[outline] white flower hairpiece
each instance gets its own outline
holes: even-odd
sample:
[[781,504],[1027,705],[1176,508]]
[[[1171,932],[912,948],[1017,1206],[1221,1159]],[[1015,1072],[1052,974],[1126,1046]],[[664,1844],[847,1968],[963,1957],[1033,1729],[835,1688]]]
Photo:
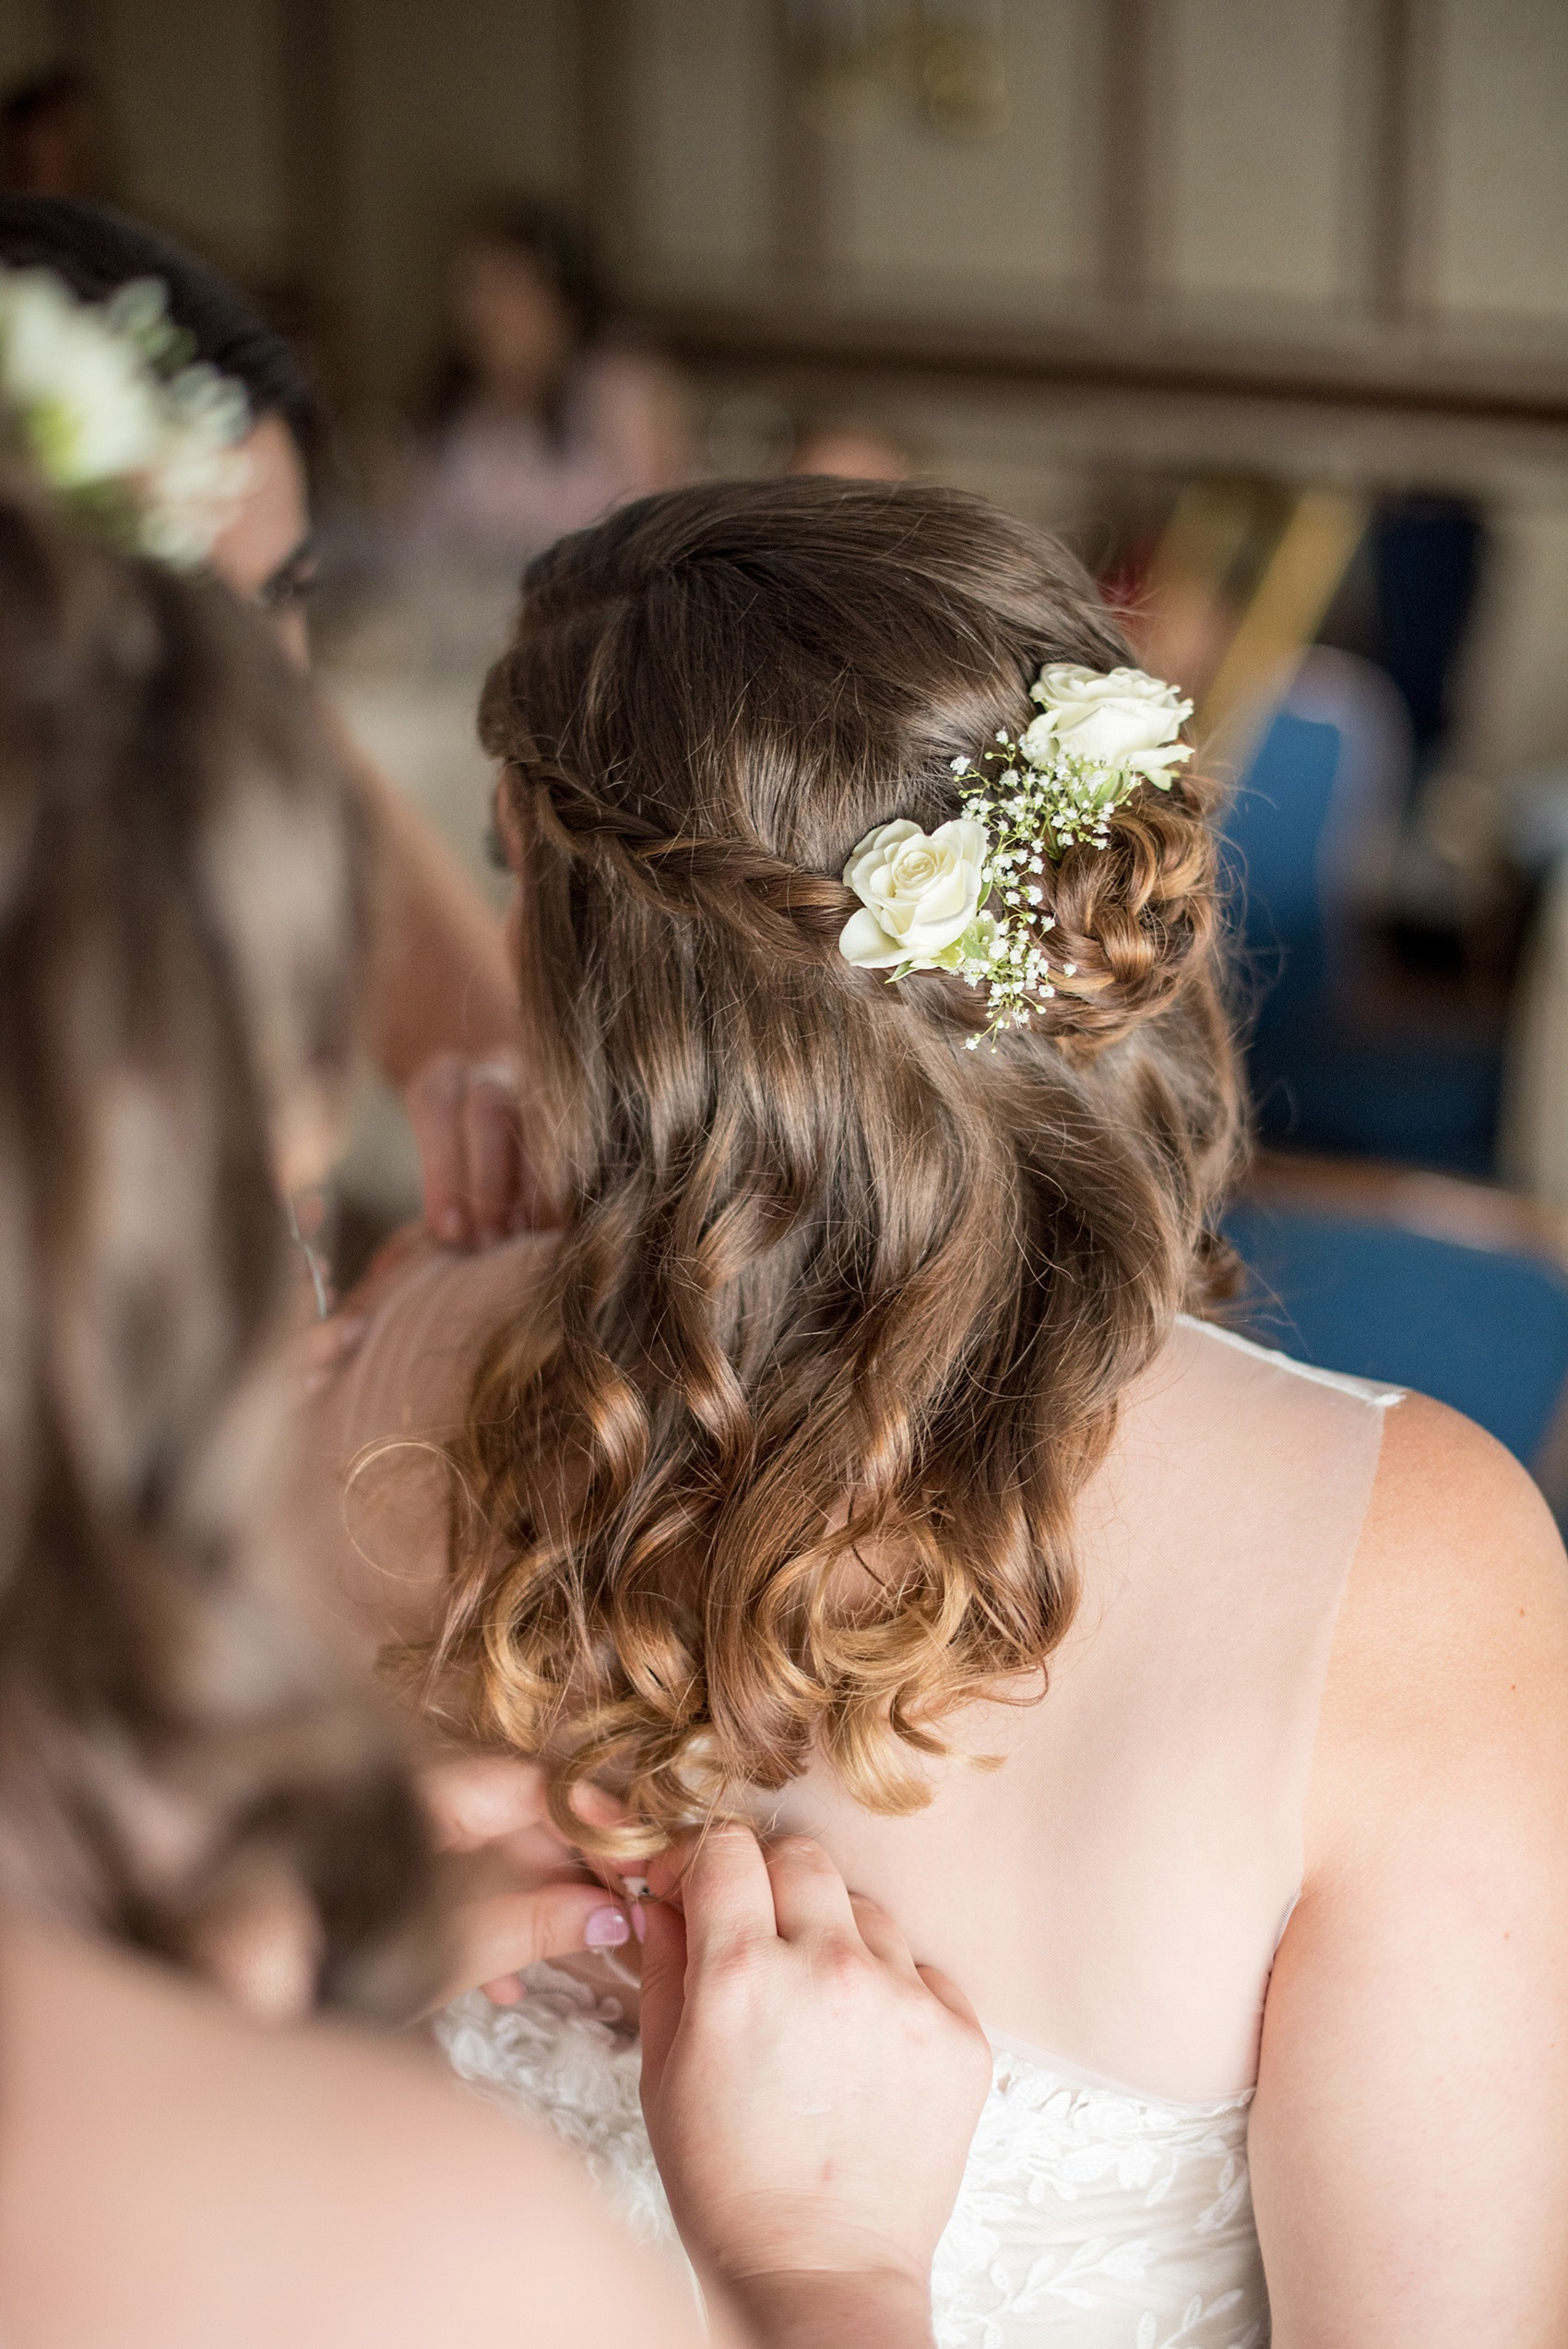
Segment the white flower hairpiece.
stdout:
[[961,794],[962,816],[927,835],[909,818],[877,827],[858,844],[843,872],[844,882],[862,902],[840,933],[839,952],[859,967],[888,970],[893,982],[922,969],[948,969],[988,989],[989,1035],[1029,1022],[1031,1011],[1077,974],[1068,962],[1054,974],[1042,937],[1054,927],[1039,876],[1070,846],[1107,847],[1112,815],[1142,783],[1169,790],[1174,767],[1192,754],[1176,737],[1194,707],[1167,684],[1130,667],[1101,674],[1079,666],[1059,663],[1043,669],[1030,694],[1041,710],[1016,741],[1002,728],[981,760],[1003,770],[992,778],[966,756],[953,759],[952,772],[972,787]]
[[249,458],[237,447],[251,426],[244,388],[207,364],[188,363],[189,340],[169,320],[165,288],[151,279],[128,283],[102,306],[83,303],[49,271],[0,269],[0,436],[19,451],[76,517],[122,546],[185,568],[205,562],[250,483]]

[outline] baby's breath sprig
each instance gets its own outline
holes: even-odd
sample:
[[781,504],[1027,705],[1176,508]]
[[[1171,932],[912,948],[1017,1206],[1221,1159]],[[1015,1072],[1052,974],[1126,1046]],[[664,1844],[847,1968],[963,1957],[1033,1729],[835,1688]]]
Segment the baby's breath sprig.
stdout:
[[[971,786],[961,797],[962,814],[984,826],[992,845],[981,868],[986,930],[959,966],[968,984],[987,984],[991,1019],[983,1034],[968,1038],[969,1049],[1010,1028],[1028,1026],[1032,1012],[1057,992],[1048,951],[1039,940],[1055,926],[1054,915],[1036,912],[1045,901],[1039,876],[1073,846],[1106,849],[1116,808],[1146,780],[1169,789],[1169,775],[1148,776],[1059,749],[1046,766],[1033,763],[1005,730],[997,730],[997,748],[981,754],[982,761],[1001,768],[992,779],[967,757],[953,761],[954,776]],[[1063,961],[1057,971],[1064,980],[1076,976],[1075,965]]]

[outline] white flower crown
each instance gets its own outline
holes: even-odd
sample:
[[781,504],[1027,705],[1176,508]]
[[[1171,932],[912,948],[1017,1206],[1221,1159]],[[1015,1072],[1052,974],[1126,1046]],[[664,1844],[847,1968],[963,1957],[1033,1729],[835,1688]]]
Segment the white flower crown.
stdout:
[[[962,816],[927,835],[909,818],[882,824],[857,844],[842,877],[862,904],[840,933],[839,950],[853,965],[889,971],[891,983],[921,970],[944,968],[988,988],[989,1036],[1024,1024],[1059,983],[1040,938],[1055,925],[1037,876],[1070,846],[1107,847],[1112,815],[1141,783],[1169,790],[1174,766],[1192,754],[1176,737],[1194,707],[1171,686],[1136,669],[1118,668],[1105,675],[1077,665],[1057,664],[1043,669],[1030,694],[1042,709],[1016,741],[1003,728],[981,759],[1003,769],[991,779],[966,756],[951,762],[955,776],[972,784],[961,796]],[[1071,983],[1075,966],[1063,963],[1058,977]]]
[[251,428],[244,388],[208,364],[189,363],[189,339],[169,319],[165,287],[151,279],[126,283],[102,306],[81,302],[52,272],[0,268],[0,436],[24,458],[76,518],[122,547],[186,568],[205,562],[250,484],[250,459],[236,445]]

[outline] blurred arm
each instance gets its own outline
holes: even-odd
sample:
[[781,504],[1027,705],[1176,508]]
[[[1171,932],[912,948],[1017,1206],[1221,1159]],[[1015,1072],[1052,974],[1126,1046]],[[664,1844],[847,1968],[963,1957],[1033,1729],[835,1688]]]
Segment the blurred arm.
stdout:
[[370,822],[374,856],[373,953],[368,1043],[374,1056],[387,1079],[400,1090],[438,1052],[481,1054],[517,1043],[517,984],[508,963],[500,920],[452,851],[414,806],[394,789],[339,725],[350,768]]

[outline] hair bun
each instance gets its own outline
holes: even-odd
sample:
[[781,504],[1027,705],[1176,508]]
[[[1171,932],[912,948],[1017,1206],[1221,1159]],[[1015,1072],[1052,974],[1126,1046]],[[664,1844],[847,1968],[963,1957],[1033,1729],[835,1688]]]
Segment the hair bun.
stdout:
[[1048,934],[1056,994],[1039,1019],[1051,1034],[1103,1048],[1168,1006],[1210,940],[1215,919],[1216,846],[1208,817],[1217,793],[1202,778],[1188,774],[1176,779],[1167,792],[1147,788],[1116,814],[1108,846],[1069,848],[1057,863],[1048,905],[1055,924]]

